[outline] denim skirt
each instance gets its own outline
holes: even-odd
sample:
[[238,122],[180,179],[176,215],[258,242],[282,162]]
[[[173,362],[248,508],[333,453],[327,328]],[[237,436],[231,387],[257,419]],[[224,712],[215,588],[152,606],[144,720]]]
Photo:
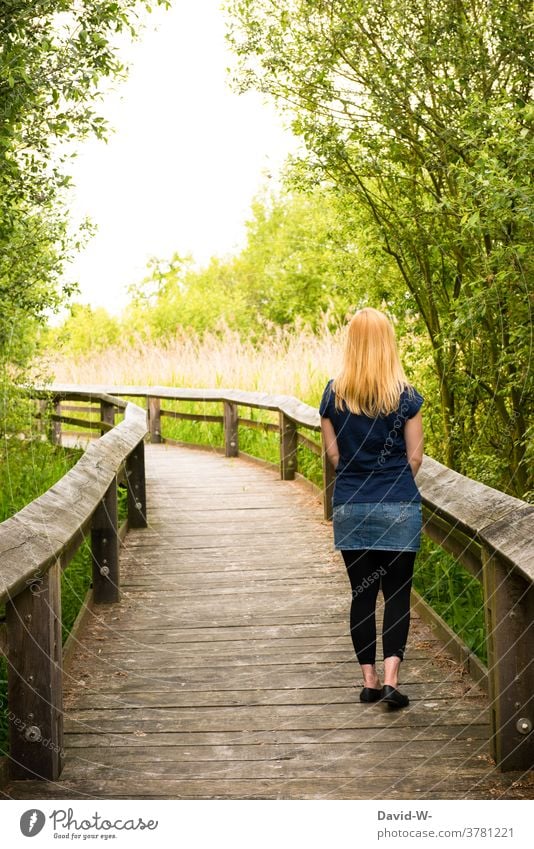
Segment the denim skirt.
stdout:
[[340,550],[371,549],[401,551],[419,551],[422,522],[422,511],[421,502],[405,501],[381,502],[349,503],[333,506],[334,548]]

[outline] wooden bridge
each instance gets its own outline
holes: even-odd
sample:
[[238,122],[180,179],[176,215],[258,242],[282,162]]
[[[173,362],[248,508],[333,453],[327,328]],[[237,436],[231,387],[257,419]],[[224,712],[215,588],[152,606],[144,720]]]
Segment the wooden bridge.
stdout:
[[[0,640],[8,665],[9,752],[4,761],[3,798],[218,798],[345,799],[534,798],[534,722],[532,506],[463,477],[426,456],[417,480],[423,499],[425,531],[483,582],[490,661],[487,670],[414,592],[414,616],[400,684],[411,700],[409,709],[395,713],[380,704],[362,705],[358,698],[361,683],[348,628],[350,588],[343,563],[333,548],[328,506],[333,477],[320,444],[301,431],[319,431],[318,412],[292,398],[231,391],[177,390],[157,387],[90,387],[54,386],[40,397],[53,406],[53,439],[60,441],[62,423],[88,424],[86,419],[71,417],[68,402],[89,410],[98,401],[100,438],[90,444],[78,464],[43,496],[0,526],[0,601],[7,607]],[[60,574],[90,532],[93,558],[93,585],[64,649],[61,645]],[[240,415],[246,407],[273,410],[279,413],[280,453],[279,468],[239,453],[239,428],[264,426]],[[161,416],[223,422],[223,450],[186,447],[161,438]],[[323,492],[297,475],[297,445],[323,455]],[[161,409],[161,399],[221,402],[222,417]],[[128,521],[118,527],[117,487],[128,487]],[[147,411],[118,396],[144,398]]]

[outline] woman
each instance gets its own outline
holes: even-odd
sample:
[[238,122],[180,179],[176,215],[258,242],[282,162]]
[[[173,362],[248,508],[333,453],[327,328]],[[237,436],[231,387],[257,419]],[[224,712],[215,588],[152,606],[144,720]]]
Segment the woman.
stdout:
[[[397,689],[399,667],[404,655],[410,620],[410,595],[414,563],[420,540],[422,518],[420,494],[414,479],[423,458],[422,397],[407,380],[399,358],[393,327],[385,315],[372,307],[358,310],[349,324],[342,370],[336,378],[328,382],[319,408],[326,452],[336,471],[333,498],[334,547],[341,551],[352,587],[350,626],[355,652],[362,669],[364,685],[359,697],[362,702],[382,701],[395,708],[407,707],[409,699]],[[376,651],[375,608],[380,585],[385,601],[382,636],[385,684],[381,687],[375,665]]]

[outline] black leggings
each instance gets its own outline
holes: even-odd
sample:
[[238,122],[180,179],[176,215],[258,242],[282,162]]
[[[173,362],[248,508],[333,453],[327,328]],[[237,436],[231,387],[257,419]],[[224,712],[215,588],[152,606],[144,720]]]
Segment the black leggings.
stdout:
[[374,664],[376,657],[376,626],[375,611],[378,592],[381,585],[385,603],[382,635],[383,657],[396,656],[403,659],[410,621],[410,596],[414,565],[416,555],[415,551],[392,551],[368,549],[342,551],[352,590],[352,601],[350,613],[350,623],[351,635],[355,651],[360,664]]

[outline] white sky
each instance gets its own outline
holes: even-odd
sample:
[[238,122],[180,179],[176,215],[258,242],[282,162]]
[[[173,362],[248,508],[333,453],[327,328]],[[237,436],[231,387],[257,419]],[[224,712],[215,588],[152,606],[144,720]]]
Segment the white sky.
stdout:
[[239,96],[231,92],[226,68],[234,60],[224,41],[225,23],[219,0],[175,0],[170,11],[156,9],[146,17],[147,28],[141,39],[121,52],[130,69],[128,80],[107,96],[99,110],[115,129],[108,143],[90,140],[82,145],[70,169],[75,185],[71,206],[74,223],[89,215],[99,230],[79,257],[66,269],[66,278],[78,280],[82,289],[76,300],[118,312],[127,300],[126,286],[144,278],[149,257],[169,258],[173,252],[192,255],[202,265],[212,256],[230,254],[243,243],[244,227],[254,195],[267,180],[266,173],[276,174],[289,152],[297,150],[297,143],[273,108],[254,92]]

